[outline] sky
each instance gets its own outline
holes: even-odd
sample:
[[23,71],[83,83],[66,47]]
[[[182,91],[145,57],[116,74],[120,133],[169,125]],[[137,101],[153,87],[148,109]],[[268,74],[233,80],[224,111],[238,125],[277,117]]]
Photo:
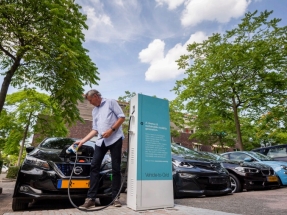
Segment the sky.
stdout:
[[[176,62],[182,54],[187,54],[186,46],[194,42],[202,42],[214,33],[223,33],[236,27],[247,12],[273,10],[272,18],[281,18],[280,26],[287,26],[287,0],[282,0],[75,0],[82,8],[82,13],[87,14],[87,24],[90,28],[84,31],[85,39],[83,45],[89,52],[89,56],[97,66],[100,80],[97,85],[84,87],[85,91],[96,89],[102,93],[103,97],[117,99],[127,91],[173,100],[176,96],[172,90],[177,80],[185,78],[184,70],[179,70]],[[11,93],[16,90],[10,87],[8,93]],[[4,80],[0,76],[0,84]]]

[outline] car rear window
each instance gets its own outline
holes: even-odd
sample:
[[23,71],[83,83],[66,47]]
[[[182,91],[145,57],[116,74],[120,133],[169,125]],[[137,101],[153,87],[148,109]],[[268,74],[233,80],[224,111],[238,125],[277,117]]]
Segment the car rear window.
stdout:
[[286,157],[287,155],[287,146],[277,146],[279,147],[270,148],[267,154],[269,156],[273,158],[278,157]]

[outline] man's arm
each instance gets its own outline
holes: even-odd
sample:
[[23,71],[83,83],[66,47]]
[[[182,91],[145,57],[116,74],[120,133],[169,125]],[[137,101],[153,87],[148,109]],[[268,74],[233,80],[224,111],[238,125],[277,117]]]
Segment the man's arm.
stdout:
[[118,118],[116,122],[111,126],[111,128],[104,132],[102,135],[103,138],[107,138],[112,135],[112,132],[113,134],[114,130],[117,130],[125,120],[125,117],[122,117]]
[[89,134],[87,134],[84,138],[79,141],[78,141],[73,144],[78,144],[78,148],[79,148],[86,142],[98,134],[99,133],[95,130],[91,130]]

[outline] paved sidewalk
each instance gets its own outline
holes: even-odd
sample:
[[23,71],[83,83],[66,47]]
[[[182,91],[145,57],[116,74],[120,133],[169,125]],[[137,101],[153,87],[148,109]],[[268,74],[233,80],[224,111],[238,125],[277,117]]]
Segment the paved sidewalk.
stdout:
[[42,206],[38,207],[29,209],[27,211],[23,211],[13,212],[12,209],[12,196],[15,182],[13,180],[9,180],[5,179],[5,175],[1,174],[0,179],[0,185],[3,189],[2,194],[0,194],[0,215],[81,215],[86,214],[109,215],[236,215],[236,214],[210,210],[206,209],[202,209],[193,207],[189,207],[181,205],[176,205],[172,208],[159,209],[153,210],[135,211],[127,207],[126,202],[126,194],[121,195],[121,201],[124,205],[122,207],[118,208],[111,206],[100,211],[95,211],[87,212],[79,210],[75,208],[71,208],[61,209],[51,207],[51,210],[47,210],[47,205],[43,211],[41,207]]
[[162,209],[152,210],[138,211],[134,211],[129,208],[125,205],[124,204],[121,208],[117,208],[111,207],[105,209],[101,211],[87,212],[82,211],[75,209],[46,210],[38,211],[26,211],[12,212],[4,213],[4,215],[80,215],[87,214],[108,215],[237,215],[235,214],[227,213],[218,211],[214,211],[210,210],[184,206],[180,205],[175,205],[175,207],[173,208]]

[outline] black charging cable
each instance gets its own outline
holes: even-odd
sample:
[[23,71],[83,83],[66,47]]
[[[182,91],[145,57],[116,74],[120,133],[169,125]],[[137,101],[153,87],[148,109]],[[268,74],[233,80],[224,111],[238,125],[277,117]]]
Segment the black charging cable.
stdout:
[[125,172],[123,178],[122,176],[122,181],[121,186],[116,196],[112,201],[112,202],[105,206],[94,209],[85,209],[81,208],[74,204],[74,203],[71,198],[70,193],[70,186],[72,179],[73,174],[75,166],[76,166],[77,158],[77,153],[75,153],[76,156],[73,168],[71,174],[69,178],[68,187],[68,195],[70,202],[73,206],[79,210],[84,211],[99,211],[104,209],[112,205],[119,196],[121,192],[123,185],[125,182],[127,177],[128,165],[129,146],[129,142],[130,128],[130,123],[131,119],[133,116],[134,111],[133,111],[129,119],[128,130],[127,151],[127,162]]

